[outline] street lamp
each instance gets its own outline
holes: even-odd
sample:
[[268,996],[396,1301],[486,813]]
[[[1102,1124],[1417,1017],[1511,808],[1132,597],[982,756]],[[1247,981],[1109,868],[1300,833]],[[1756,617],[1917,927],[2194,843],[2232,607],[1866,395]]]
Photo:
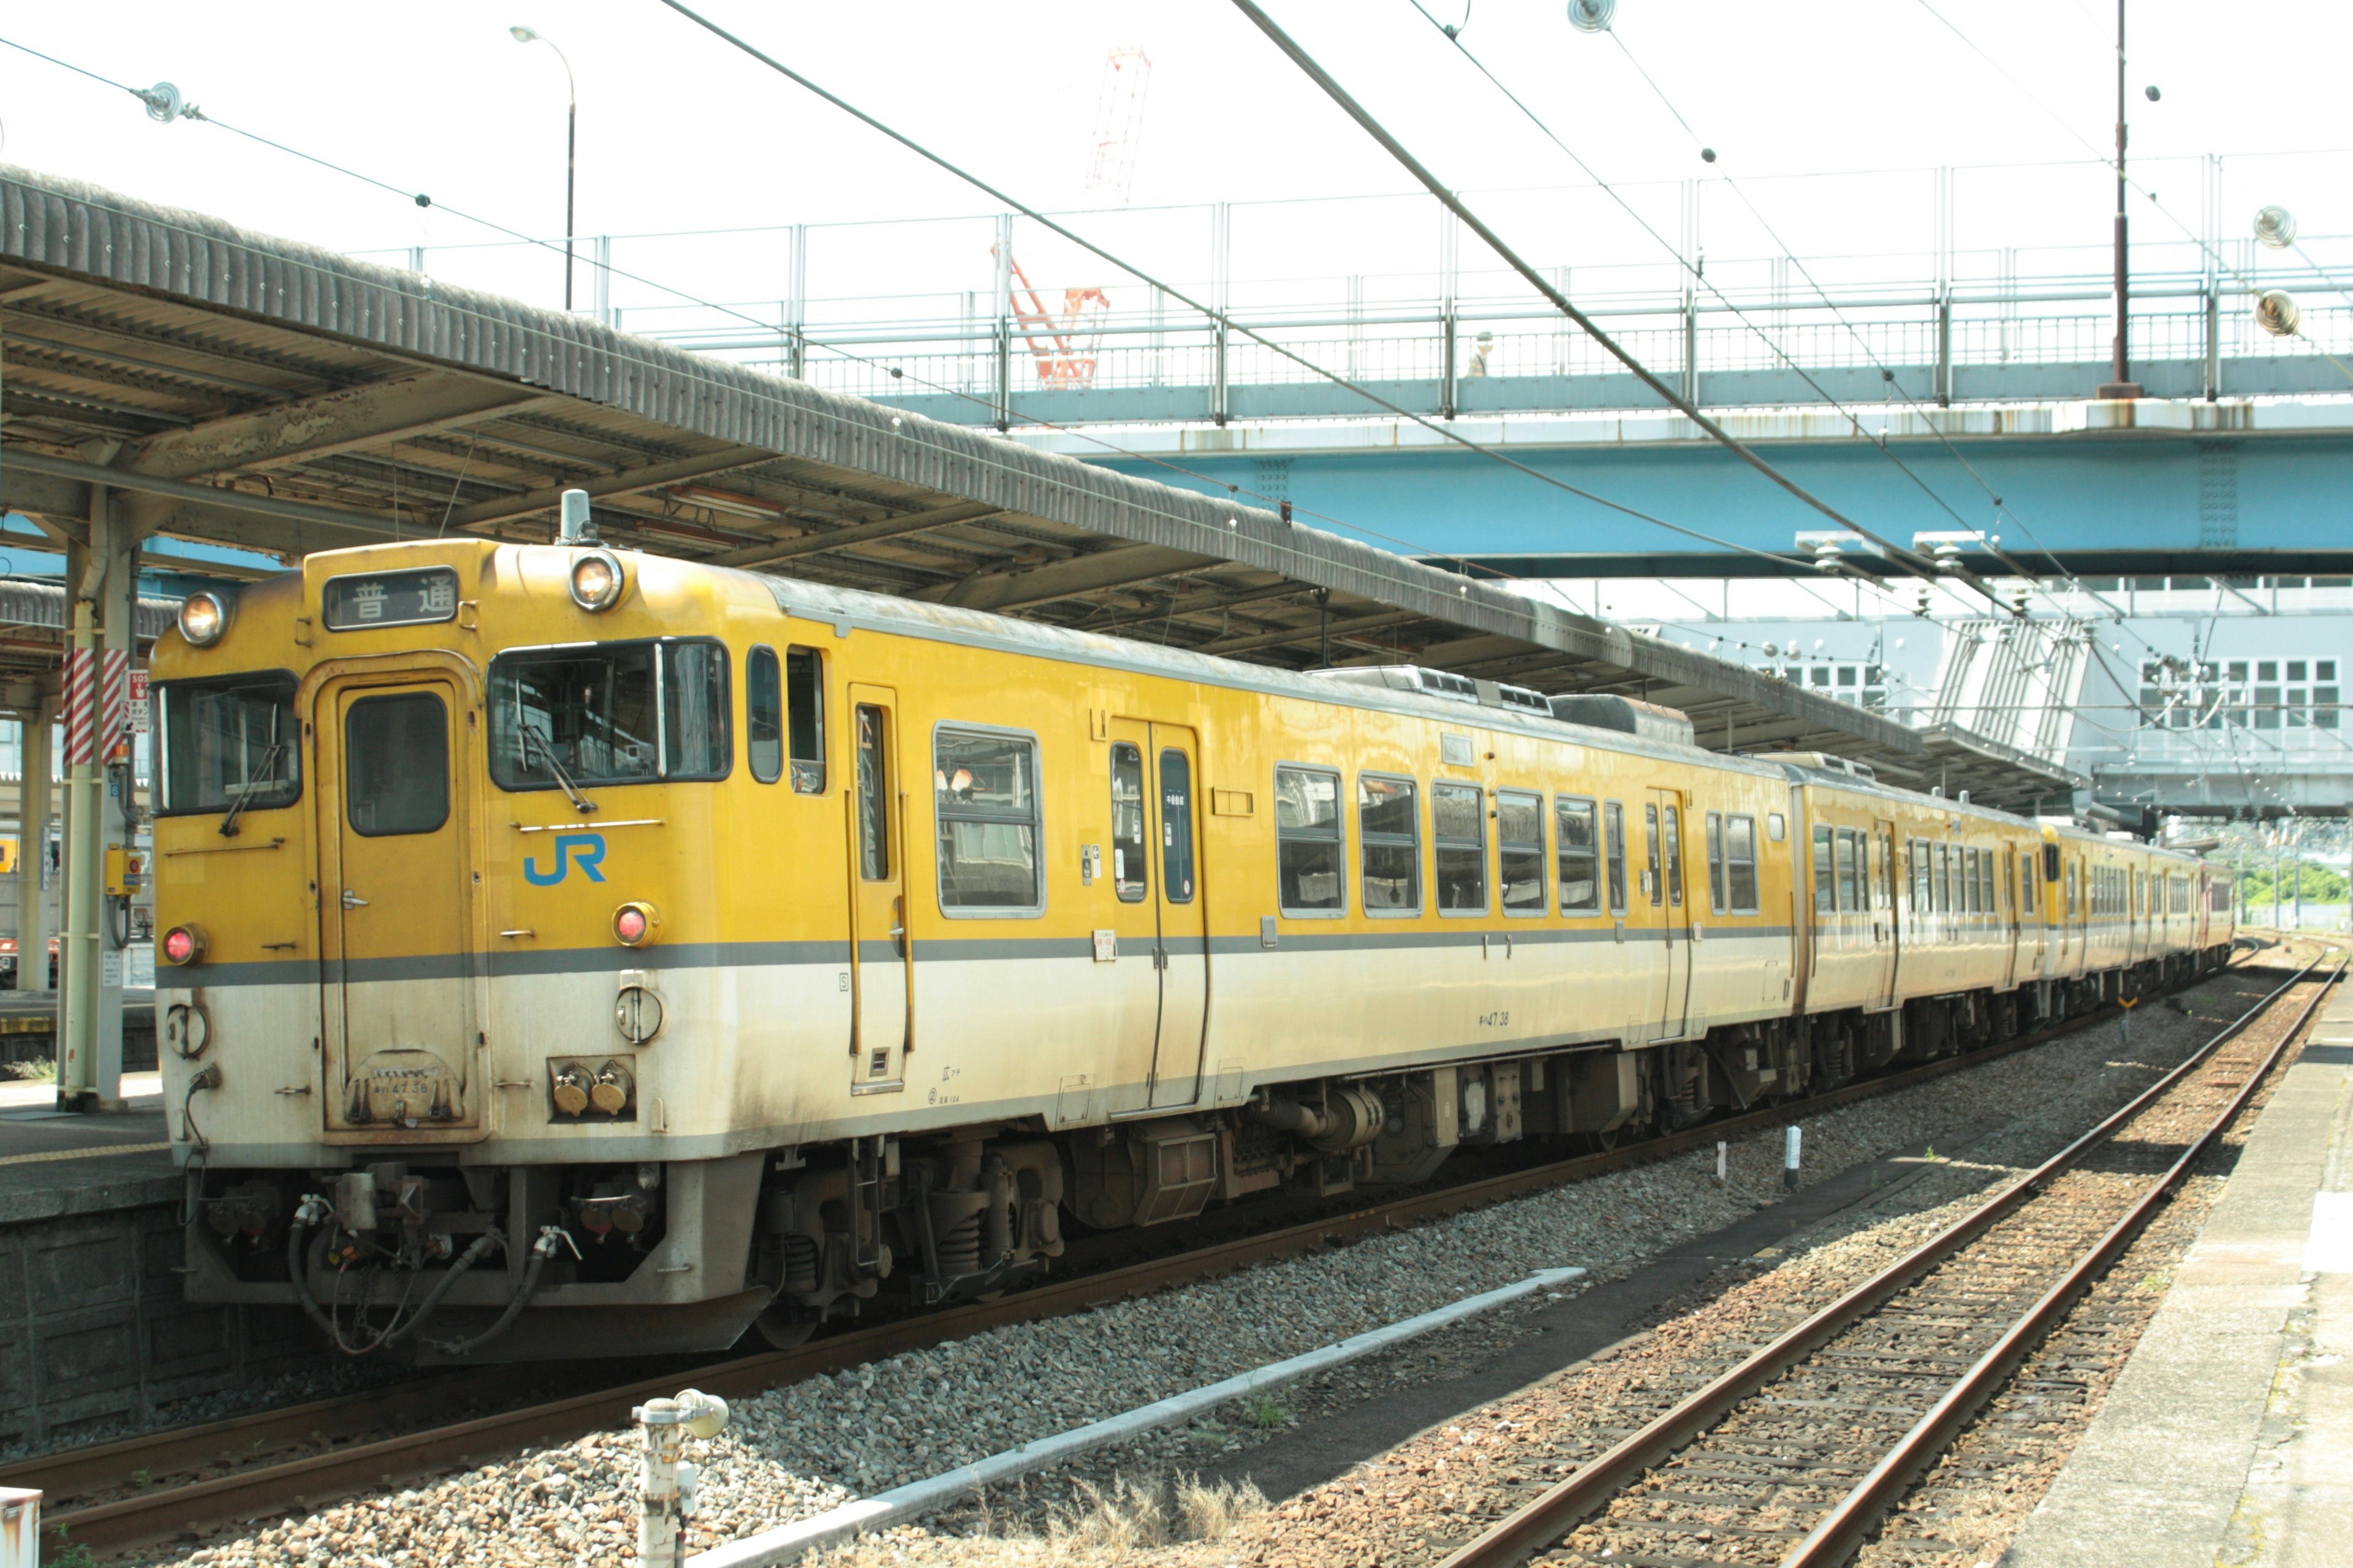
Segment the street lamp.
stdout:
[[575,209],[575,184],[576,170],[576,132],[577,113],[576,85],[567,58],[559,47],[530,27],[518,25],[508,29],[517,44],[543,43],[556,53],[566,72],[568,92],[566,197],[565,249],[565,262],[564,301],[565,310],[573,309]]

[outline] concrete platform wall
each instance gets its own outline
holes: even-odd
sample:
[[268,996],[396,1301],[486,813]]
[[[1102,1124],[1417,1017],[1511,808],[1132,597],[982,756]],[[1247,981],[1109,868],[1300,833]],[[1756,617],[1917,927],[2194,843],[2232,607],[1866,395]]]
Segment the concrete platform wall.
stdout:
[[171,1405],[322,1363],[325,1356],[295,1309],[190,1306],[180,1299],[177,1177],[149,1174],[91,1184],[89,1171],[64,1168],[122,1161],[48,1163],[62,1184],[45,1193],[23,1185],[25,1174],[44,1165],[16,1166],[0,1197],[0,1455],[26,1447],[47,1448],[111,1438],[126,1425],[144,1425]]

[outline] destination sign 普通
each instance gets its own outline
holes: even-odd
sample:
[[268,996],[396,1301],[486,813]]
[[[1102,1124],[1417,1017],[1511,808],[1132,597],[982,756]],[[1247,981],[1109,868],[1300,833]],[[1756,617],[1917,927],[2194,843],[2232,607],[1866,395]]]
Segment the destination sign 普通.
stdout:
[[447,566],[332,578],[325,584],[322,598],[323,621],[329,630],[344,631],[376,626],[446,622],[454,619],[459,599],[457,572]]

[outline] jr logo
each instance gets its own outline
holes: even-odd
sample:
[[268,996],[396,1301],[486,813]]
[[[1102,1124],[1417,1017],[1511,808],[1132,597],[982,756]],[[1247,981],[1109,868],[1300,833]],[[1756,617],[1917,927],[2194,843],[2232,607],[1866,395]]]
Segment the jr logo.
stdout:
[[563,882],[575,863],[590,881],[601,883],[607,880],[599,868],[607,847],[601,834],[586,833],[557,835],[553,847],[554,865],[543,871],[535,856],[525,859],[523,871],[527,882],[535,886],[554,886]]

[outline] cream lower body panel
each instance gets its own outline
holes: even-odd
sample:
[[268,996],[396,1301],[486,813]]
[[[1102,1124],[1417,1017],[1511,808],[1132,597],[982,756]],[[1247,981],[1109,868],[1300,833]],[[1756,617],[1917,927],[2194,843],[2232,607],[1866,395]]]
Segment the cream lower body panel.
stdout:
[[[1155,1008],[1152,991],[1117,967],[1151,973],[1148,952],[1099,963],[1089,957],[923,957],[918,950],[913,1037],[901,1081],[879,1091],[857,1076],[846,965],[801,963],[509,975],[476,981],[482,1040],[412,1042],[469,1062],[468,1091],[482,1126],[424,1135],[396,1130],[324,1135],[317,989],[306,984],[245,984],[203,993],[226,1082],[195,1101],[215,1167],[334,1165],[427,1149],[467,1165],[707,1159],[748,1150],[1033,1115],[1058,1128],[1146,1112]],[[1640,1037],[1663,998],[1663,944],[1654,940],[1546,940],[1535,930],[1437,934],[1441,940],[1215,952],[1208,962],[1207,1043],[1195,1104],[1152,1108],[1152,1115],[1239,1102],[1258,1084]],[[1715,1025],[1784,1016],[1788,937],[1717,929],[1684,949],[1690,966],[1688,1037]],[[626,1063],[637,1090],[629,1116],[559,1119],[550,1096],[550,1059]],[[615,998],[625,984],[643,985],[660,1000],[664,1024],[654,1039],[635,1047],[619,1033]],[[166,1102],[177,1104],[195,1064],[166,1060]]]

